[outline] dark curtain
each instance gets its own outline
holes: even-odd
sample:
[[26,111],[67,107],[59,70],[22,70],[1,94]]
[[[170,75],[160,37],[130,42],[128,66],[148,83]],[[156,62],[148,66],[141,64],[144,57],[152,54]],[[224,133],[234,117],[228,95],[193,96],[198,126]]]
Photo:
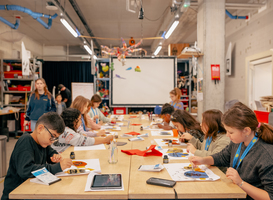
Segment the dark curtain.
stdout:
[[53,61],[45,61],[43,64],[42,71],[42,75],[46,82],[48,87],[49,91],[52,92],[53,86],[56,86],[55,92],[57,93],[58,89],[58,84],[62,84],[66,87],[71,91],[71,83],[74,82],[90,82],[92,83],[94,79],[92,74],[91,73],[91,62],[86,62],[64,61],[59,61],[61,62]]

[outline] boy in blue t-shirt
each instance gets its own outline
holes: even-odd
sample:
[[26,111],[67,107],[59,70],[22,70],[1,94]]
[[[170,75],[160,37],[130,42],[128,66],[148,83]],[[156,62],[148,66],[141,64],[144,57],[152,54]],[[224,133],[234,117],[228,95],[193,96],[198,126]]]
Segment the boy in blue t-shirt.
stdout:
[[64,158],[54,150],[50,146],[53,142],[57,140],[60,134],[64,132],[65,125],[61,117],[55,112],[49,112],[42,115],[38,120],[36,124],[35,129],[31,134],[26,133],[21,137],[18,140],[15,146],[10,159],[9,168],[5,179],[4,186],[3,194],[0,200],[5,200],[9,199],[9,193],[29,178],[33,178],[34,177],[31,172],[40,169],[44,167],[53,174],[60,172],[67,168],[71,167],[72,163],[72,159]]

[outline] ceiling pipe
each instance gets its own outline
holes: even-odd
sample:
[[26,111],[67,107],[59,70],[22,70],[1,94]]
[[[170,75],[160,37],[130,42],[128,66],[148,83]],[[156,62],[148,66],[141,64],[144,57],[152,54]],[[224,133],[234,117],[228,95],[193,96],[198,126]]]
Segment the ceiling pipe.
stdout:
[[[91,37],[95,37],[92,31],[88,25],[86,20],[80,8],[75,0],[69,0],[70,3],[74,9],[80,19],[88,33]],[[92,39],[98,49],[100,50],[100,46],[97,40],[93,38]]]
[[[33,12],[33,11],[27,8],[21,6],[15,5],[0,5],[0,10],[14,10],[26,13],[28,14],[35,19],[47,29],[50,29],[52,25],[52,19],[54,19],[59,15],[55,14],[53,16],[44,14],[42,13]],[[11,28],[16,29],[18,28],[19,24],[19,19],[17,20],[16,18],[16,22],[17,23],[13,24],[9,22],[3,18],[2,19],[2,16],[0,20],[11,27]],[[48,22],[47,24],[39,17],[43,17],[48,18]]]
[[[261,7],[267,5],[263,3],[252,3],[254,4],[250,3],[226,3],[225,6],[228,9],[253,9],[251,10],[255,9],[259,9]],[[191,6],[198,6],[198,2],[196,1],[191,1]]]
[[233,16],[228,10],[226,10],[226,14],[232,19],[248,19],[248,16],[236,16],[238,15]]

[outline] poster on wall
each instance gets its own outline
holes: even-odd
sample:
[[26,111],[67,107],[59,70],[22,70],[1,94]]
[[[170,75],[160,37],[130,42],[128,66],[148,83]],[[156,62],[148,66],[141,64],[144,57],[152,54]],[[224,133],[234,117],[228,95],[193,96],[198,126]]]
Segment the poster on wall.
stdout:
[[24,75],[28,76],[30,72],[28,71],[30,71],[29,68],[29,54],[26,49],[24,44],[22,41],[21,45],[22,59],[22,75]]
[[197,85],[197,92],[198,90],[197,95],[197,100],[198,102],[203,100],[203,78],[198,78]]

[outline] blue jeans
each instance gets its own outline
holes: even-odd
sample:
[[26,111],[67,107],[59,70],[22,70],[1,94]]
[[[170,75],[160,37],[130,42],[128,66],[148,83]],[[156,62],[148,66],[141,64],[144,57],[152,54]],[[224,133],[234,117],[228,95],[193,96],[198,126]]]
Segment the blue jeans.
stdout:
[[37,120],[31,120],[31,131],[33,132],[35,129],[35,125],[36,127]]

